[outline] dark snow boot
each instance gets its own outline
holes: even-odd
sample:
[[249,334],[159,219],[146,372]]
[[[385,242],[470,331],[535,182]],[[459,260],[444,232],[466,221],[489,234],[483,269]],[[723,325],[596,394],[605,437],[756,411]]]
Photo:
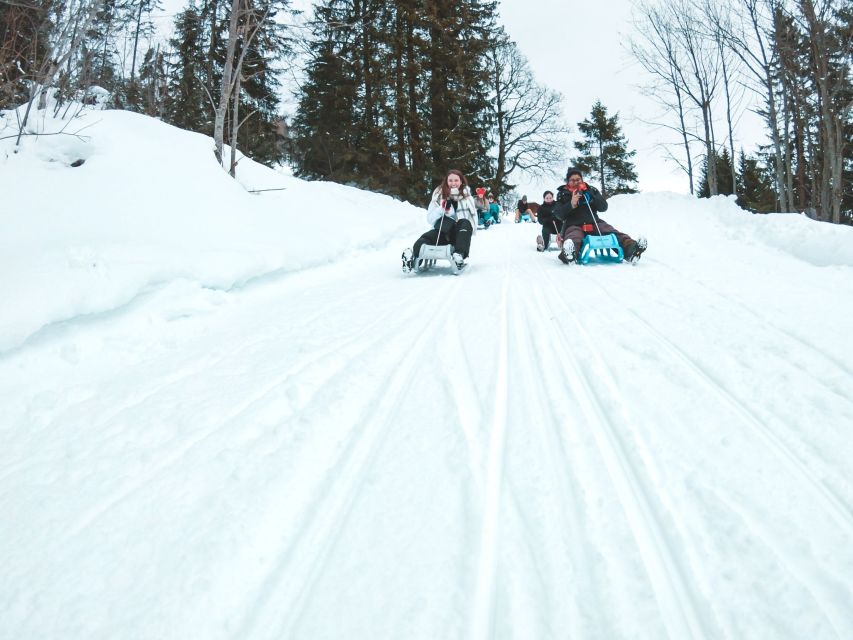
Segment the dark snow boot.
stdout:
[[574,247],[574,243],[570,241],[566,241],[560,251],[558,255],[558,259],[562,262],[567,265],[575,261],[576,257]]
[[636,241],[632,240],[626,243],[626,244],[623,248],[624,260],[635,264],[637,263],[646,249],[648,244],[646,238],[641,237]]
[[407,248],[402,254],[402,270],[405,274],[411,272],[414,268],[413,252],[411,248]]

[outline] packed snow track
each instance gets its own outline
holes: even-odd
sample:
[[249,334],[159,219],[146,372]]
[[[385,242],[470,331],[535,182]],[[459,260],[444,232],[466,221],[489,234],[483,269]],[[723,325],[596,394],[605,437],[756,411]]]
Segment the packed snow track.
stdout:
[[534,249],[535,226],[504,224],[474,236],[470,271],[456,278],[443,271],[401,275],[398,255],[409,238],[317,268],[260,278],[226,292],[178,280],[155,287],[115,310],[53,324],[0,357],[0,639],[42,639],[520,638],[728,638],[853,638],[853,360],[850,268],[815,266],[760,242],[744,247],[722,233],[670,228],[674,216],[645,231],[625,217],[617,225],[649,235],[650,248],[638,265],[565,266]]

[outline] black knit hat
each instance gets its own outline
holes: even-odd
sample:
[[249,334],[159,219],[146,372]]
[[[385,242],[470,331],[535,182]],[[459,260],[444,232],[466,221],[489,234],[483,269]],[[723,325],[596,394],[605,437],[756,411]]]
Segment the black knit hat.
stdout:
[[567,182],[572,175],[577,175],[583,178],[583,175],[580,169],[576,168],[577,167],[570,166],[567,171],[566,176],[566,178]]

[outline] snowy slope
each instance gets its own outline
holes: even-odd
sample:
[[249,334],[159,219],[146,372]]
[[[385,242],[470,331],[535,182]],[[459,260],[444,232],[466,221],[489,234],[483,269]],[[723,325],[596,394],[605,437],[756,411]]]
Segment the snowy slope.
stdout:
[[[228,289],[273,272],[286,272],[325,263],[351,251],[384,246],[390,235],[420,228],[421,212],[386,197],[332,184],[309,183],[274,172],[244,157],[238,165],[240,181],[249,189],[286,189],[254,195],[222,174],[214,159],[212,139],[131,112],[87,110],[75,121],[35,118],[36,126],[48,133],[65,129],[66,134],[79,131],[82,140],[73,135],[24,139],[24,150],[13,154],[14,139],[0,140],[0,273],[0,298],[17,312],[0,326],[0,352],[16,347],[41,328],[81,315],[105,312],[134,300],[139,294],[181,278],[205,287]],[[0,115],[0,131],[8,135],[15,116],[9,112]],[[355,206],[370,209],[357,226],[352,224]],[[287,194],[286,200],[266,198],[266,194]],[[83,166],[69,166],[82,158]]]
[[[306,184],[254,167],[247,178],[257,187],[286,186],[286,191],[250,196],[207,166],[209,141],[130,114],[105,113],[91,130],[93,155],[77,170],[44,163],[45,146],[0,160],[4,207],[0,285],[4,297],[0,386],[0,638],[674,638],[847,638],[853,636],[853,438],[853,232],[792,216],[749,216],[722,197],[707,203],[665,193],[614,198],[606,219],[629,233],[648,235],[651,247],[639,265],[564,266],[534,250],[535,226],[505,224],[474,237],[471,273],[406,277],[399,273],[399,252],[421,231],[421,210],[336,185]],[[186,160],[166,168],[143,160],[146,142],[159,137]],[[73,247],[88,247],[106,271],[91,273],[68,258]],[[334,222],[315,243],[317,202]],[[74,222],[66,221],[60,202],[74,204]],[[197,174],[191,190],[175,174]],[[125,193],[132,182],[159,187]],[[89,166],[92,180],[75,176]]]

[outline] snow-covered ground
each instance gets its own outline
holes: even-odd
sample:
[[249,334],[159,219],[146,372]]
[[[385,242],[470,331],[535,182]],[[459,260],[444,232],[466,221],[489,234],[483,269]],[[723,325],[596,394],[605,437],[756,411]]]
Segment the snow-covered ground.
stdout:
[[503,225],[475,235],[469,273],[402,276],[398,255],[423,229],[423,210],[347,187],[294,180],[243,160],[240,181],[252,188],[287,188],[251,196],[215,167],[209,140],[133,114],[96,111],[86,144],[61,136],[31,140],[19,155],[0,149],[0,638],[264,639],[269,638],[853,638],[853,229],[822,225],[797,215],[750,216],[722,197],[708,202],[664,193],[614,198],[606,220],[651,242],[640,265],[566,266],[534,250],[535,225]]

